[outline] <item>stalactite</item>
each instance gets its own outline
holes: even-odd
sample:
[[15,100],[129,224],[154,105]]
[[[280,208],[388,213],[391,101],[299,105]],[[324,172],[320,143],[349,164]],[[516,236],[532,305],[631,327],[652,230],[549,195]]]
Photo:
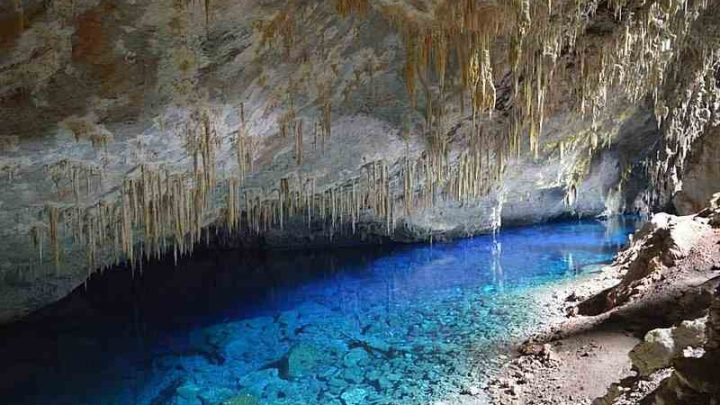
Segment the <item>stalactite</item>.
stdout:
[[370,8],[370,4],[369,0],[336,0],[336,10],[341,16],[346,17],[352,13],[356,13],[360,15],[364,15],[368,12]]
[[295,157],[297,165],[301,165],[303,160],[303,122],[301,118],[296,124],[295,139]]
[[280,180],[279,197],[278,195],[279,205],[279,217],[280,229],[283,229],[283,222],[286,206],[289,213],[290,191],[290,182],[289,178],[284,178]]
[[206,27],[209,27],[210,23],[210,14],[211,0],[204,0],[205,17],[205,21]]
[[236,230],[238,220],[237,207],[237,196],[236,196],[238,185],[238,180],[233,178],[228,181],[228,188],[226,204],[226,225],[229,231],[232,233]]
[[322,147],[323,153],[324,151],[325,140],[331,136],[332,130],[332,110],[331,91],[329,87],[325,86],[321,92],[322,108],[321,132],[323,149]]
[[45,228],[44,224],[35,224],[30,228],[29,234],[33,247],[38,253],[38,260],[41,264],[43,260],[44,237],[45,233]]
[[52,251],[53,261],[56,271],[60,271],[60,258],[61,254],[60,245],[60,228],[59,230],[60,211],[58,207],[49,204],[46,208],[48,219],[48,229],[50,245]]
[[405,44],[406,51],[405,72],[405,80],[407,91],[409,95],[411,103],[414,107],[415,101],[415,92],[416,70],[417,63],[416,60],[416,33],[409,31],[405,33],[406,37]]
[[496,100],[496,93],[492,71],[490,52],[484,39],[481,46],[472,54],[468,68],[468,76],[471,86],[471,94],[473,102],[473,117],[476,117],[479,112],[486,111],[490,111],[494,108]]
[[337,210],[336,203],[336,188],[331,186],[329,190],[330,208],[330,216],[331,220],[330,235],[331,241],[334,236],[336,229]]
[[253,171],[253,159],[254,149],[252,140],[248,133],[245,120],[245,114],[244,105],[241,102],[239,116],[240,114],[240,125],[233,140],[233,144],[235,148],[235,154],[240,182],[244,182],[246,177]]
[[129,178],[128,179],[123,182],[123,192],[121,193],[122,205],[121,211],[122,219],[121,233],[122,245],[122,249],[124,256],[130,260],[131,264],[134,262],[134,241],[132,225],[134,216],[132,206],[132,201],[130,191],[134,186]]
[[383,161],[383,183],[384,205],[384,209],[386,226],[386,230],[387,236],[391,234],[392,207],[392,195],[389,175],[387,163]]
[[404,184],[403,191],[404,195],[405,213],[408,216],[412,215],[414,208],[414,196],[415,190],[414,186],[415,168],[414,164],[409,157],[405,157],[405,162],[403,176]]
[[18,23],[17,21],[18,32],[21,33],[25,30],[25,17],[24,10],[22,2],[22,0],[14,0],[14,7],[16,14],[17,12]]

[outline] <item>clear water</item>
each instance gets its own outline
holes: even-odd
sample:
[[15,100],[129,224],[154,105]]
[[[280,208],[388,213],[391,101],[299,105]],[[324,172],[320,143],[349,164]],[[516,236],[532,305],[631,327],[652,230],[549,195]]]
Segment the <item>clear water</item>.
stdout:
[[[213,257],[200,264],[188,262],[165,280],[144,288],[131,285],[132,300],[100,283],[45,318],[29,326],[0,331],[3,403],[84,404],[414,404],[452,398],[492,370],[502,350],[536,323],[539,312],[534,293],[555,283],[585,274],[610,260],[634,229],[635,221],[625,219],[611,223],[589,220],[504,230],[495,237],[485,236],[443,244],[402,247],[384,250],[302,254],[290,252],[273,254],[250,261]],[[195,278],[193,266],[225,269],[227,278],[205,269]]]

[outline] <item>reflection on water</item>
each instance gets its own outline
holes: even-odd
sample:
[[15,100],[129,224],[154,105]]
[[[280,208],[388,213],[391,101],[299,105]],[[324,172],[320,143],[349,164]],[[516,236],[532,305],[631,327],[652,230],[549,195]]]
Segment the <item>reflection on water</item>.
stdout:
[[139,280],[129,280],[123,272],[111,272],[92,281],[88,291],[81,291],[25,324],[0,332],[0,393],[6,403],[171,404],[297,404],[426,403],[456,394],[489,369],[500,348],[529,327],[535,317],[532,289],[582,273],[586,265],[607,262],[626,241],[635,221],[623,217],[609,222],[579,221],[505,230],[495,235],[436,245],[324,252],[277,252],[251,255],[238,252],[205,252],[177,267],[158,263]]

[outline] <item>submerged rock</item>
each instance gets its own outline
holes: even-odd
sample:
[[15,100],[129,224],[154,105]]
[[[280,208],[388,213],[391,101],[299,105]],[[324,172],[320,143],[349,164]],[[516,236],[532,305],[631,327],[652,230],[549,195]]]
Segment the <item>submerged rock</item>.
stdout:
[[176,392],[179,397],[186,399],[193,399],[197,398],[198,394],[200,391],[200,387],[193,383],[185,383],[176,389]]
[[200,389],[197,385],[191,382],[186,382],[178,387],[176,390],[176,396],[173,401],[175,405],[201,405],[202,403],[198,396]]
[[351,350],[344,356],[343,362],[346,367],[350,368],[357,367],[366,363],[369,361],[369,355],[365,349],[359,347]]
[[361,388],[354,388],[345,391],[342,393],[341,398],[344,401],[345,405],[356,405],[363,404],[365,399],[368,394],[366,390]]
[[262,396],[266,386],[280,379],[279,376],[279,370],[276,368],[267,368],[269,369],[260,370],[247,374],[238,380],[238,384],[244,388],[247,392],[258,396]]
[[284,329],[285,336],[291,337],[295,335],[301,331],[303,325],[299,321],[299,314],[297,310],[292,310],[290,311],[285,311],[281,313],[277,316],[277,322],[283,331]]
[[292,348],[288,354],[287,359],[287,376],[290,378],[299,378],[310,375],[315,367],[320,363],[321,352],[313,346],[308,344],[299,344]]
[[244,393],[239,395],[238,395],[227,400],[221,403],[223,405],[260,405],[260,401],[255,397],[250,394]]
[[258,330],[262,330],[267,328],[276,327],[275,322],[273,318],[268,316],[264,317],[260,317],[252,318],[242,321],[241,324],[249,328]]
[[281,341],[282,333],[281,335],[279,325],[270,318],[264,317],[242,321],[237,323],[230,329],[224,332],[223,342],[224,342],[223,350],[226,357],[251,366],[255,368],[261,365],[266,364],[282,356],[287,349],[288,344]]
[[236,395],[234,391],[228,388],[224,387],[210,387],[203,390],[197,395],[203,404],[218,404],[222,403],[227,400],[232,398]]
[[365,375],[363,369],[358,367],[354,367],[350,368],[346,368],[342,373],[342,377],[347,381],[351,383],[356,384],[363,382],[365,379]]

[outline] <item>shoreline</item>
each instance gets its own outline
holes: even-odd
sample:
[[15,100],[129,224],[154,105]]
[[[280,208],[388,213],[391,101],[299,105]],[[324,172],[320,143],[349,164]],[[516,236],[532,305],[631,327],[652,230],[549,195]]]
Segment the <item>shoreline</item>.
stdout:
[[[697,319],[707,312],[708,294],[720,281],[720,231],[708,227],[700,217],[673,217],[669,220],[671,233],[660,250],[657,246],[657,236],[661,234],[662,226],[653,225],[635,233],[629,245],[617,253],[612,263],[602,266],[599,271],[540,287],[533,297],[539,306],[536,325],[511,350],[509,357],[497,372],[491,372],[481,385],[483,399],[478,395],[462,404],[490,403],[504,405],[539,404],[557,405],[635,403],[653,391],[672,374],[672,367],[663,368],[647,378],[639,378],[628,354],[650,330],[670,327],[684,320]],[[593,315],[577,314],[583,311],[595,311],[597,303],[610,298],[614,291],[630,291],[625,301],[619,301]],[[655,267],[649,257],[663,257],[667,255],[677,256],[666,266]],[[617,398],[618,387],[625,397],[633,399],[621,403]],[[640,267],[644,272],[642,277],[633,280],[632,275]]]
[[[483,388],[492,404],[571,404],[590,403],[593,399],[604,395],[611,384],[631,375],[631,364],[627,354],[640,340],[630,334],[617,331],[602,331],[585,335],[575,335],[573,331],[591,329],[601,320],[593,317],[568,317],[568,311],[581,300],[615,285],[619,280],[611,262],[601,267],[600,271],[581,275],[577,278],[546,286],[539,290],[535,298],[542,307],[539,322],[523,340],[514,347],[509,359],[492,378],[488,380]],[[587,378],[572,380],[580,372],[586,372]],[[583,359],[593,359],[591,367],[582,367],[588,362]]]
[[[509,380],[517,371],[515,365],[518,360],[524,357],[520,350],[523,345],[533,340],[553,337],[568,321],[565,310],[570,304],[565,298],[580,291],[587,297],[615,284],[618,279],[612,275],[612,262],[602,264],[595,264],[584,266],[592,269],[584,269],[574,277],[555,281],[541,286],[532,287],[529,300],[537,306],[533,314],[538,323],[527,325],[522,331],[500,342],[495,356],[487,361],[491,364],[483,364],[483,369],[472,383],[460,393],[433,403],[435,405],[474,405],[499,404],[520,404],[523,402],[507,402],[508,398],[518,398],[518,392],[530,384],[509,384]],[[632,339],[633,345],[640,340]]]

